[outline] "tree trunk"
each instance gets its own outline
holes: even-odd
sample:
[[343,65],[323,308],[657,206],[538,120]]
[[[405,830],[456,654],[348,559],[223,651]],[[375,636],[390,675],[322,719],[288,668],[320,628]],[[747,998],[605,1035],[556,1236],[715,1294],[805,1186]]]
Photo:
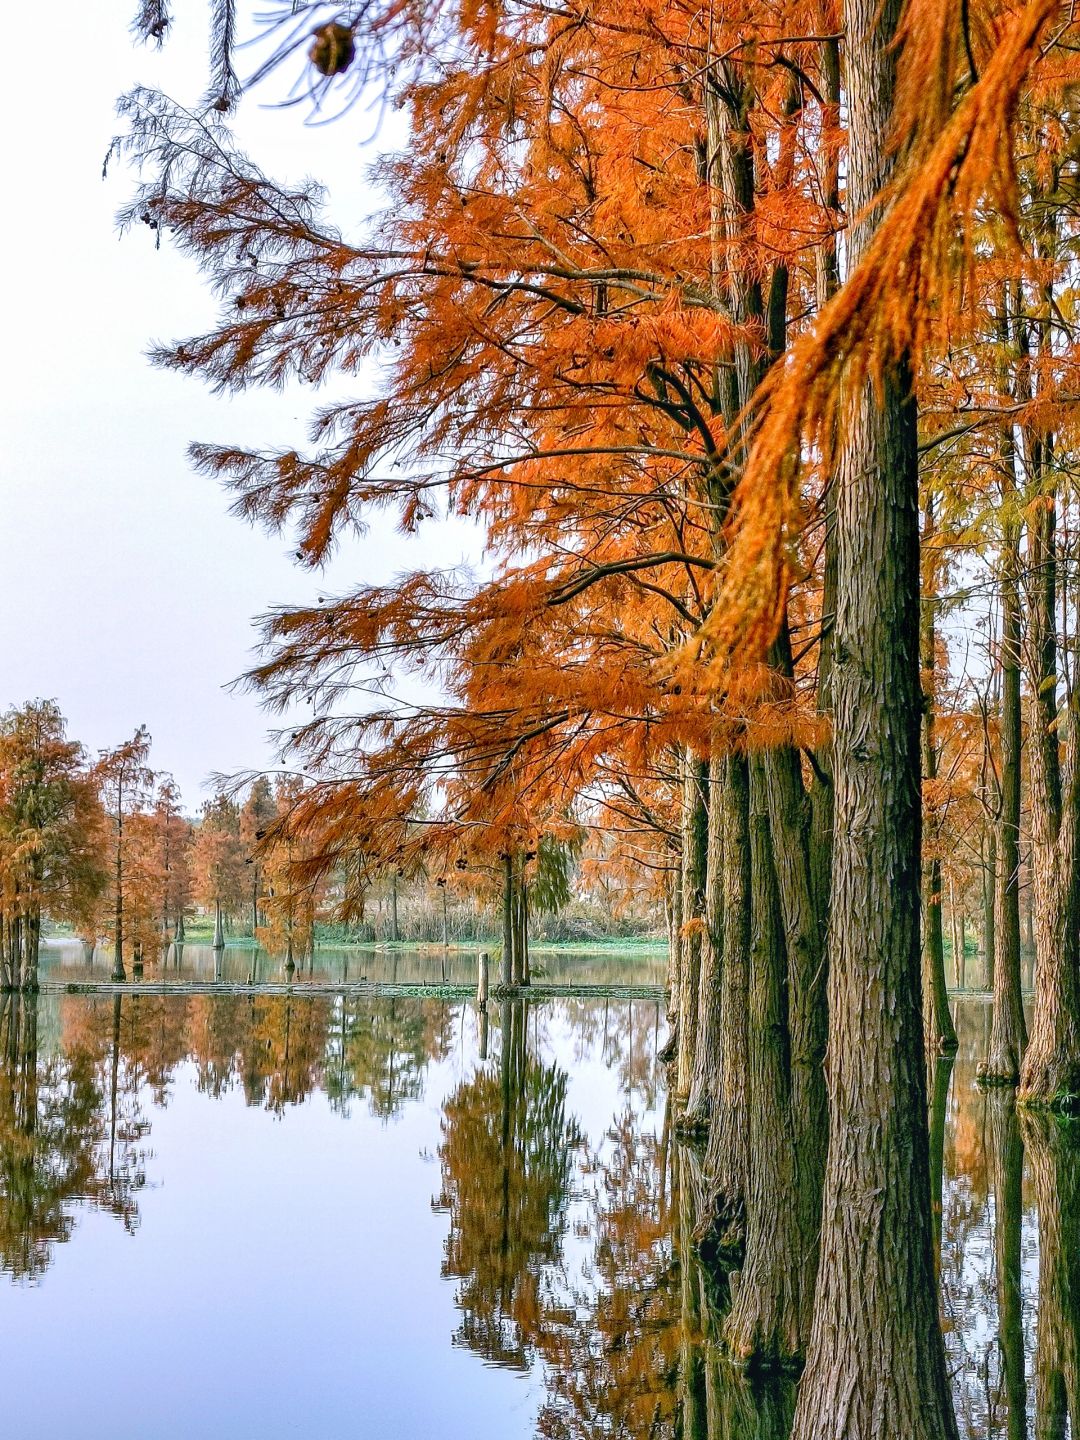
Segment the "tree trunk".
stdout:
[[708,1190],[698,1222],[697,1236],[706,1260],[735,1252],[741,1244],[743,1209],[748,1169],[748,1028],[747,1017],[751,912],[749,828],[749,780],[746,756],[735,752],[727,758],[723,796],[722,874],[723,957],[721,969],[719,1064],[705,1162]]
[[[820,1265],[811,1341],[797,1406],[793,1440],[955,1440],[957,1433],[945,1362],[932,1257],[925,1064],[922,1025],[919,917],[921,798],[920,779],[919,542],[916,416],[906,366],[882,375],[879,387],[845,397],[844,448],[837,477],[838,587],[833,676],[835,828],[830,926],[829,1015],[829,1146],[824,1188]],[[898,0],[844,0],[849,129],[848,196],[852,266],[864,252],[875,220],[867,211],[888,178]]]
[[503,987],[511,986],[513,981],[514,914],[513,897],[513,856],[508,852],[503,857],[503,905],[501,979]]
[[765,759],[757,755],[750,760],[752,925],[748,1014],[749,1062],[749,1160],[745,1204],[745,1256],[731,1311],[724,1328],[725,1344],[740,1362],[758,1369],[782,1366],[801,1353],[800,1243],[796,1164],[792,1125],[784,944],[771,841]]
[[1013,521],[1006,523],[1004,542],[1003,583],[1000,814],[998,825],[998,863],[995,887],[997,912],[995,931],[996,952],[993,973],[992,1025],[987,1055],[979,1076],[987,1082],[1015,1085],[1019,1080],[1022,1055],[1027,1038],[1022,996],[1019,875],[1020,869],[1021,776],[1022,753],[1020,559],[1018,525]]
[[707,858],[707,806],[708,764],[687,750],[683,759],[682,831],[682,903],[684,938],[680,971],[679,1032],[676,1095],[680,1109],[685,1109],[688,1100],[698,1034],[698,1019]]
[[[930,1054],[955,1054],[958,1044],[950,1009],[945,975],[942,926],[942,875],[939,828],[936,820],[931,823],[929,837],[932,856],[929,862],[923,906],[925,918],[924,957],[924,998],[926,1018],[926,1047]],[[938,757],[935,730],[935,706],[934,677],[936,665],[936,634],[935,613],[937,582],[937,556],[931,545],[935,529],[933,498],[928,496],[924,507],[923,534],[926,575],[920,617],[920,660],[924,681],[923,694],[922,759],[924,776],[931,782],[938,777]],[[954,944],[954,970],[957,962]]]
[[[827,1025],[824,931],[815,897],[812,824],[813,811],[804,786],[798,753],[788,745],[769,751],[765,758],[771,827],[771,852],[782,919],[788,995],[788,1027],[790,1051],[790,1113],[795,1154],[799,1241],[796,1252],[799,1258],[800,1338],[804,1343],[809,1334],[818,1259],[822,1189],[828,1133],[828,1110],[824,1071]],[[773,655],[778,672],[789,677],[793,670],[786,625]]]
[[396,868],[391,874],[390,914],[391,926],[391,933],[390,938],[392,942],[398,942],[400,938],[399,927],[398,896],[398,874]]
[[1026,1105],[1054,1108],[1074,1106],[1080,1093],[1080,957],[1077,930],[1076,836],[1077,824],[1076,764],[1072,766],[1069,793],[1063,796],[1059,754],[1059,725],[1064,717],[1068,722],[1067,740],[1075,758],[1077,714],[1071,705],[1062,717],[1058,709],[1055,616],[1056,572],[1054,508],[1048,500],[1037,512],[1029,527],[1033,583],[1030,605],[1029,635],[1031,660],[1030,745],[1032,860],[1036,952],[1035,989],[1030,1040],[1023,1062],[1018,1100]]
[[220,897],[215,897],[215,923],[213,941],[213,948],[215,951],[224,949],[224,939],[222,913]]
[[721,1035],[721,980],[723,961],[723,829],[726,762],[715,756],[710,765],[707,812],[706,877],[704,908],[705,933],[702,938],[697,1026],[693,1071],[683,1124],[688,1129],[704,1132],[712,1114],[714,1093],[720,1069]]
[[113,979],[122,982],[125,978],[123,958],[123,928],[124,914],[123,891],[123,819],[122,804],[118,800],[117,817],[117,834],[114,873],[115,894],[114,899],[114,952]]
[[992,827],[986,840],[986,861],[982,877],[982,988],[992,991],[994,987],[994,957],[996,950],[996,892],[998,888],[998,832]]

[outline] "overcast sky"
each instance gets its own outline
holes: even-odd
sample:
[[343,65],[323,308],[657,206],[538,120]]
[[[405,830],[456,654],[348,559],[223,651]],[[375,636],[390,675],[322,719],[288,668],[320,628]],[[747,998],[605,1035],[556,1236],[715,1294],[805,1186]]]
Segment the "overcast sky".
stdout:
[[[197,102],[205,87],[207,18],[204,0],[176,0],[175,32],[162,53],[133,44],[128,27],[136,0],[96,0],[35,21],[1,58],[5,145],[3,365],[0,402],[0,706],[53,696],[69,718],[71,733],[93,751],[119,742],[144,722],[153,735],[153,764],[176,775],[189,809],[198,808],[208,774],[269,763],[268,721],[252,697],[225,689],[252,660],[252,618],[276,603],[297,602],[362,581],[383,581],[431,556],[453,565],[476,546],[463,525],[442,526],[409,544],[385,522],[341,551],[323,578],[296,569],[287,537],[267,537],[228,515],[228,498],[214,481],[192,474],[185,451],[192,439],[269,445],[300,442],[318,393],[302,389],[215,399],[196,381],[153,370],[144,356],[148,343],[196,333],[210,322],[215,308],[193,267],[145,230],[120,238],[112,218],[132,186],[122,167],[101,178],[102,160],[115,129],[114,99],[137,82],[157,86],[180,101]],[[237,122],[242,141],[266,171],[289,180],[310,173],[330,187],[334,220],[346,231],[360,225],[372,202],[363,180],[371,156],[358,144],[370,120],[356,112],[328,127],[307,127],[299,110],[274,110],[247,100]]]

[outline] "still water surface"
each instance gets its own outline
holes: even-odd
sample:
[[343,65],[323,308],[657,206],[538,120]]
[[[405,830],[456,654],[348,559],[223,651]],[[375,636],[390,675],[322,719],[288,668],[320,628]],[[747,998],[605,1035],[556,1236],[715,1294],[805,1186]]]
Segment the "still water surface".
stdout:
[[[174,1437],[399,1437],[403,1440],[591,1440],[595,1437],[782,1440],[790,1414],[788,1389],[752,1390],[717,1360],[702,1275],[685,1256],[689,1161],[665,1131],[665,1092],[654,1054],[665,1030],[656,1001],[570,999],[493,1007],[485,1035],[472,1002],[326,995],[47,995],[4,1008],[0,1025],[0,1315],[6,1376],[3,1433],[54,1439],[170,1440]],[[960,1057],[938,1071],[934,1125],[941,1165],[942,1300],[963,1434],[1018,1439],[1028,1433],[1075,1435],[1080,1331],[1080,1143],[1066,1131],[1018,1123],[1010,1107],[973,1087],[989,1008],[975,997],[959,1002]],[[399,979],[427,979],[424,960],[401,957]],[[653,968],[621,961],[622,980],[651,981]]]

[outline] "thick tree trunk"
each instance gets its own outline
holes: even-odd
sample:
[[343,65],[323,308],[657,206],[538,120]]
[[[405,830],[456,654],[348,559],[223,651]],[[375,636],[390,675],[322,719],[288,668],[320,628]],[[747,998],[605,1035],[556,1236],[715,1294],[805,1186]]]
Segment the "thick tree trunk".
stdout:
[[724,1341],[738,1362],[762,1369],[785,1365],[801,1353],[800,1244],[796,1162],[792,1122],[784,942],[770,835],[766,761],[758,755],[750,760],[752,926],[748,1018],[749,1078],[749,1160],[745,1203],[745,1254],[731,1312],[724,1327]]
[[[813,811],[804,786],[798,753],[787,746],[770,751],[765,758],[771,827],[771,850],[782,918],[788,995],[787,1019],[790,1053],[790,1113],[796,1165],[796,1203],[799,1231],[800,1338],[804,1343],[809,1334],[818,1259],[822,1189],[828,1133],[828,1110],[824,1071],[827,1025],[824,931],[815,897],[812,824]],[[775,656],[779,673],[791,674],[790,651],[785,627]]]
[[[916,417],[904,369],[882,375],[880,389],[847,396],[837,499],[838,587],[833,678],[835,828],[830,926],[829,1017],[829,1147],[823,1198],[821,1252],[812,1334],[794,1424],[794,1440],[953,1440],[957,1433],[945,1363],[932,1258],[925,1064],[922,1028],[919,916],[921,795],[920,791],[919,540]],[[852,265],[862,257],[874,222],[867,210],[887,178],[899,0],[846,0],[844,7],[849,117],[848,198]]]
[[1077,933],[1077,817],[1076,766],[1074,760],[1068,793],[1063,796],[1059,754],[1061,719],[1067,720],[1067,738],[1075,758],[1077,716],[1071,706],[1059,714],[1057,690],[1057,650],[1055,628],[1056,563],[1053,507],[1049,502],[1039,509],[1029,528],[1034,583],[1030,606],[1029,634],[1031,659],[1030,744],[1032,863],[1036,949],[1034,1002],[1029,1046],[1023,1060],[1018,1101],[1026,1105],[1054,1108],[1075,1106],[1080,1095],[1080,937]]
[[736,752],[727,758],[723,794],[722,870],[723,874],[723,956],[721,971],[719,1069],[705,1160],[708,1191],[698,1221],[697,1236],[706,1259],[734,1254],[741,1244],[743,1209],[748,1169],[748,1028],[747,1019],[751,910],[749,824],[749,781],[746,757]]

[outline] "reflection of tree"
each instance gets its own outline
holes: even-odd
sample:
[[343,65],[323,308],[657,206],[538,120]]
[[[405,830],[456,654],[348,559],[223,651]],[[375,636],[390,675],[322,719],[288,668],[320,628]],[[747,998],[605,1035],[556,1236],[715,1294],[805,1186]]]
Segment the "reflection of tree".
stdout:
[[[117,1043],[102,1066],[91,1051],[77,1051],[66,1058],[41,1058],[37,1049],[37,998],[8,995],[0,1001],[0,1266],[18,1279],[38,1279],[51,1262],[54,1245],[71,1237],[76,1209],[87,1203],[117,1215],[130,1231],[137,1225],[136,1192],[145,1181],[139,1144],[146,1131],[119,1084]],[[113,1002],[113,1033],[120,1026],[120,996]]]
[[499,1071],[481,1070],[457,1088],[445,1104],[441,1147],[442,1191],[433,1207],[450,1215],[450,1232],[445,1246],[443,1274],[460,1280],[456,1299],[463,1316],[456,1340],[492,1362],[523,1369],[537,1349],[544,1319],[544,1280],[561,1258],[567,1211],[572,1149],[580,1143],[577,1125],[566,1111],[567,1073],[529,1057],[526,1045],[526,1003],[503,1004],[501,1015],[501,1055]]
[[428,1061],[442,1058],[448,1046],[451,1011],[439,1002],[393,998],[360,1001],[343,998],[329,1030],[325,1086],[332,1105],[347,1115],[352,1098],[368,1098],[372,1114],[387,1119],[398,1113],[407,1101],[421,1097]]
[[1080,1435],[1080,1135],[1075,1124],[1064,1125],[1054,1116],[1025,1112],[1022,1118],[1023,1136],[1030,1160],[1039,1217],[1039,1292],[1035,1367],[1037,1398],[1036,1436],[1052,1440],[1063,1440],[1067,1434]]
[[[679,1265],[680,1343],[675,1389],[677,1404],[673,1434],[681,1440],[789,1440],[794,1410],[795,1386],[784,1374],[748,1376],[744,1368],[731,1363],[720,1340],[726,1318],[720,1302],[729,1303],[731,1296],[706,1269],[696,1253],[692,1238],[699,1230],[700,1208],[708,1192],[695,1172],[698,1161],[691,1147],[679,1147],[675,1155],[678,1174],[676,1238]],[[790,1256],[791,1266],[798,1265],[798,1255]]]
[[675,1413],[675,1396],[671,1384],[679,1342],[677,1277],[672,1262],[669,1217],[665,1200],[663,1144],[654,1133],[642,1133],[637,1116],[629,1106],[614,1122],[599,1148],[586,1158],[588,1221],[580,1227],[595,1238],[592,1263],[564,1306],[548,1310],[540,1343],[547,1366],[548,1397],[541,1412],[538,1432],[552,1440],[592,1440],[610,1436],[671,1436]]
[[1023,1192],[1023,1145],[1012,1090],[994,1086],[987,1095],[990,1125],[992,1186],[994,1198],[994,1248],[998,1317],[998,1348],[1001,1372],[1001,1392],[998,1402],[1004,1404],[1008,1440],[1027,1440],[1027,1397],[1021,1287]]

